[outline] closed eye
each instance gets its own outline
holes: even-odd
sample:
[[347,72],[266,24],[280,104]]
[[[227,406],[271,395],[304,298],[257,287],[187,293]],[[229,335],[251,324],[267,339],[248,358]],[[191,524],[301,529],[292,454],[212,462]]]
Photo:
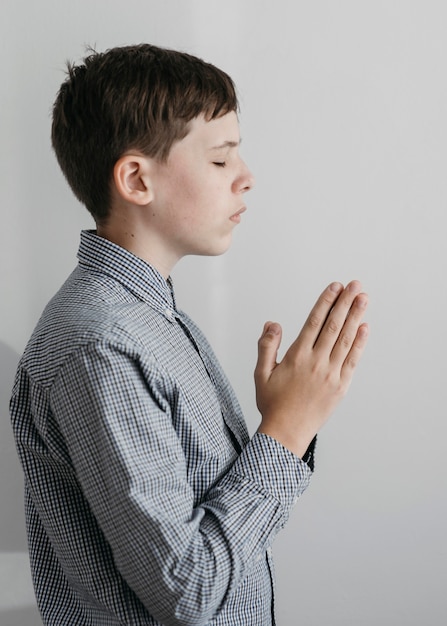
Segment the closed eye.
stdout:
[[220,162],[213,162],[213,164],[219,167],[223,167],[222,168],[226,166],[226,162],[224,161]]

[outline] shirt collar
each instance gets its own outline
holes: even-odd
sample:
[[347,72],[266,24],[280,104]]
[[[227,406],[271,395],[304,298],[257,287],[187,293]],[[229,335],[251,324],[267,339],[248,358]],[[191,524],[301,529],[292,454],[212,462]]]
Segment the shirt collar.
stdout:
[[155,268],[129,251],[110,241],[98,236],[94,230],[83,230],[81,234],[81,239],[78,252],[79,266],[88,269],[105,274],[118,281],[140,299],[146,302],[159,311],[168,319],[173,321],[176,313],[176,305],[172,281],[170,277],[166,280]]

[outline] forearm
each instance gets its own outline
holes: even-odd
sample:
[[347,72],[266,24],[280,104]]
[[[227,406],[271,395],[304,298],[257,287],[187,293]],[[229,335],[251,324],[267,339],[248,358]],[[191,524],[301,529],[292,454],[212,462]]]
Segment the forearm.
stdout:
[[[169,413],[170,404],[159,390],[165,388],[147,377],[133,378],[131,385],[123,382],[122,356],[113,355],[114,367],[110,370],[108,363],[110,357],[95,354],[96,374],[91,376],[90,353],[72,362],[53,392],[52,406],[65,438],[79,485],[112,553],[120,573],[150,613],[165,624],[205,624],[264,554],[279,530],[283,526],[296,499],[307,485],[311,473],[307,465],[273,439],[257,433],[237,459],[231,445],[225,450],[209,440],[208,447],[191,448],[195,439],[204,447],[203,431],[190,432],[185,449],[173,424],[179,419]],[[193,474],[204,462],[209,471],[227,457],[223,465],[219,465],[215,475],[208,474],[208,487],[198,501],[193,487]],[[109,396],[114,389],[120,390],[112,403]],[[187,460],[187,455],[192,455],[196,469]],[[105,364],[102,372],[97,363]],[[197,424],[193,418],[189,427]]]
[[[207,623],[229,596],[265,554],[279,530],[284,526],[297,499],[307,486],[311,473],[308,467],[273,440],[264,436],[256,435],[232,467],[213,487],[199,506],[190,510],[189,517],[185,507],[183,516],[173,516],[166,506],[164,513],[156,515],[126,506],[123,523],[123,533],[113,540],[117,562],[126,579],[149,610],[163,622],[171,623],[175,615],[178,623],[197,624]],[[176,496],[169,493],[168,498],[172,502]]]

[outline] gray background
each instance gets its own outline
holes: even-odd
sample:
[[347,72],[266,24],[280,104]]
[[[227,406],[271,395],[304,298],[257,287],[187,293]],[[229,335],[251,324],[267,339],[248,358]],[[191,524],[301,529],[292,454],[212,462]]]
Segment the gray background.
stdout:
[[446,321],[445,253],[447,184],[447,6],[444,1],[386,0],[241,1],[61,0],[2,0],[0,26],[1,66],[1,275],[0,570],[0,626],[39,624],[28,572],[22,505],[22,478],[10,433],[7,403],[15,366],[43,306],[75,264],[79,229],[93,225],[87,212],[75,201],[59,172],[49,144],[50,107],[63,77],[64,60],[82,58],[85,43],[100,49],[144,41],[190,51],[226,69],[238,83],[241,103],[242,154],[257,177],[257,186],[247,197],[249,208],[235,234],[233,247],[224,257],[185,259],[174,273],[179,305],[193,316],[208,335],[238,393],[252,433],[258,424],[252,379],[257,339],[266,318],[283,323],[285,347],[294,338],[317,295],[330,280],[360,279],[370,295],[371,340],[349,394],[320,436],[316,476],[275,545],[278,581],[278,626],[355,626],[438,625],[447,623],[446,576]]

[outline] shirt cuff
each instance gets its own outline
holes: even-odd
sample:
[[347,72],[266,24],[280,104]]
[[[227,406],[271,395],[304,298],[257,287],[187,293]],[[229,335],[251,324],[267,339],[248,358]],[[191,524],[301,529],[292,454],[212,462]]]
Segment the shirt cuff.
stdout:
[[285,510],[290,510],[308,486],[312,473],[311,467],[304,460],[299,458],[275,439],[263,433],[256,433],[233,466],[234,471],[245,476],[249,480],[257,484],[260,489],[280,502]]

